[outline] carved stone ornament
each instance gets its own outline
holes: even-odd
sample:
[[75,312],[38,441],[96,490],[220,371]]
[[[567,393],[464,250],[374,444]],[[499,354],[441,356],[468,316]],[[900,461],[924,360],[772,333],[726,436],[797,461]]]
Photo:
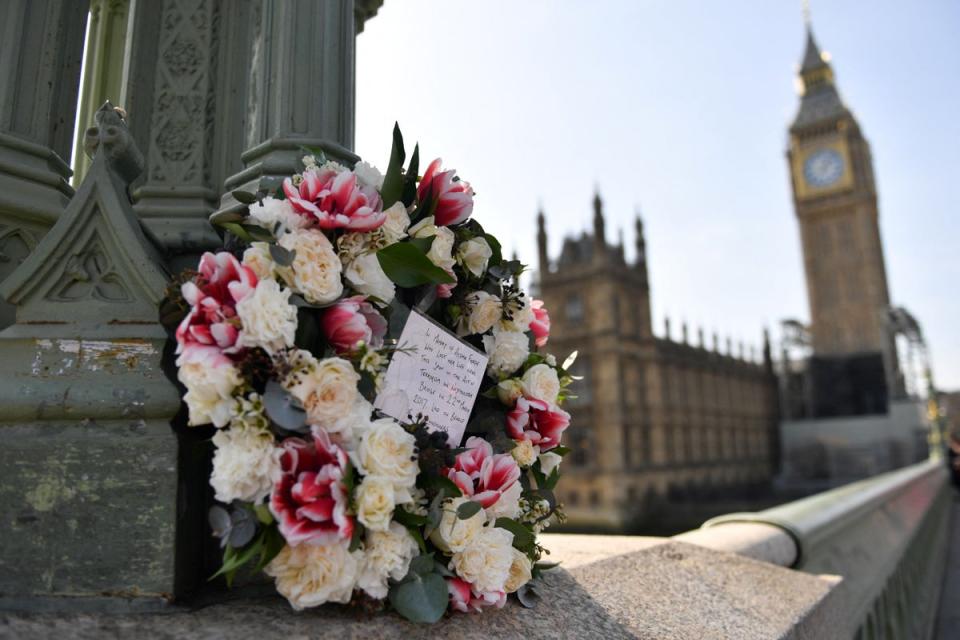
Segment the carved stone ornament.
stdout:
[[17,306],[17,324],[101,324],[156,323],[157,307],[163,296],[167,280],[160,257],[143,233],[138,219],[132,209],[127,191],[128,184],[143,170],[143,157],[129,133],[122,112],[108,102],[96,113],[96,125],[85,131],[84,148],[93,158],[93,163],[83,183],[58,221],[31,253],[0,287],[0,295]]

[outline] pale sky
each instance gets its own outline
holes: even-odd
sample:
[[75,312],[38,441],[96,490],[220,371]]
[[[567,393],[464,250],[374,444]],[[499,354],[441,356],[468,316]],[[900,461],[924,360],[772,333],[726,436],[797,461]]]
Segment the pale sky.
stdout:
[[[764,325],[777,330],[783,317],[809,319],[798,230],[792,205],[785,153],[786,129],[798,106],[794,77],[805,41],[799,0],[658,1],[472,0],[386,0],[357,43],[357,153],[385,169],[393,122],[398,119],[410,149],[420,141],[422,164],[439,155],[476,189],[474,216],[524,261],[536,268],[535,219],[538,202],[544,203],[552,257],[556,257],[564,236],[589,229],[595,184],[604,199],[609,242],[624,228],[629,260],[633,256],[633,216],[638,206],[645,222],[656,334],[663,334],[663,316],[671,317],[676,338],[681,320],[689,321],[693,337],[698,325],[758,346]],[[880,219],[892,300],[915,313],[928,337],[938,387],[960,389],[960,3],[950,0],[812,1],[814,36],[831,57],[839,89],[871,144],[880,197]]]

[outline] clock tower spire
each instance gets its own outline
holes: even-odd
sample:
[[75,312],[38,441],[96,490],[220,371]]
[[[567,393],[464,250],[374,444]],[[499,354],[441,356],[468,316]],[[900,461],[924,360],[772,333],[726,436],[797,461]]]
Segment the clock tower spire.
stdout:
[[794,204],[800,230],[809,302],[813,351],[811,366],[814,385],[814,412],[820,415],[844,415],[886,412],[888,395],[896,392],[897,370],[895,350],[884,320],[890,303],[879,227],[877,198],[870,148],[855,118],[839,94],[829,56],[819,48],[808,21],[805,48],[798,72],[800,81],[800,106],[789,130],[788,162],[792,180]]

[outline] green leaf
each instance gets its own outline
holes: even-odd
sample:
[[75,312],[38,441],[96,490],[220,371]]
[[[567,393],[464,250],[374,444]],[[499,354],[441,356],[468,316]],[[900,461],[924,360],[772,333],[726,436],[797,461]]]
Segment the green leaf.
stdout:
[[439,573],[430,573],[424,576],[414,574],[412,579],[403,581],[391,587],[389,594],[390,603],[399,614],[412,622],[429,623],[435,623],[443,616],[448,606],[449,596],[446,581]]
[[553,490],[555,487],[559,479],[559,465],[553,469],[551,473],[544,481],[541,488],[548,490]]
[[535,543],[535,537],[530,529],[515,520],[508,518],[502,517],[495,520],[495,526],[507,530],[514,534],[513,546],[519,550],[528,553]]
[[271,527],[264,532],[264,542],[262,546],[259,559],[254,569],[255,572],[259,572],[276,557],[286,544],[285,540],[277,527]]
[[482,507],[480,503],[472,501],[461,503],[457,509],[457,517],[461,520],[466,520],[472,517],[481,511]]
[[568,454],[572,450],[568,447],[560,445],[549,450],[549,451],[558,455],[562,457]]
[[416,185],[419,167],[419,146],[417,144],[411,157],[411,160],[404,176],[401,200],[405,207],[410,206],[414,201],[416,197]]
[[424,489],[430,490],[431,489],[435,490],[439,496],[444,496],[453,498],[462,496],[462,492],[456,484],[447,477],[437,475],[422,473],[418,478],[418,484]]
[[268,525],[274,522],[273,516],[266,504],[257,504],[252,507],[258,520],[261,524]]
[[434,235],[422,238],[410,238],[409,242],[426,255],[429,251],[436,237],[435,235]]
[[381,190],[381,197],[384,209],[388,208],[401,198],[403,187],[403,163],[405,159],[405,153],[402,135],[398,123],[395,123],[393,131],[393,142],[389,162]]
[[275,238],[271,232],[259,226],[250,224],[240,225],[254,241],[274,242]]
[[429,284],[445,284],[454,283],[455,279],[446,272],[433,264],[421,250],[409,243],[394,243],[377,252],[377,257],[381,267],[389,278],[398,285],[405,288],[409,288]]
[[497,238],[489,234],[483,234],[484,239],[486,240],[491,249],[492,253],[488,263],[490,265],[495,265],[502,262],[502,250],[501,245],[497,239]]
[[408,512],[403,507],[397,507],[394,512],[394,520],[408,528],[415,528],[423,526],[428,523],[428,517],[424,515],[419,515]]
[[356,551],[361,545],[365,528],[360,523],[356,523],[353,529],[350,544],[348,550],[350,552]]
[[237,201],[243,204],[249,205],[258,202],[257,196],[255,194],[245,191],[239,190],[235,190],[230,193]]
[[252,242],[252,239],[249,233],[245,230],[243,226],[235,222],[224,222],[222,223],[218,223],[224,230],[232,234],[245,242]]
[[296,256],[296,250],[289,250],[277,244],[269,244],[269,251],[272,258],[280,267],[289,267],[293,262]]
[[224,559],[221,568],[210,578],[211,580],[221,575],[225,576],[228,587],[232,585],[232,582],[237,570],[251,560],[262,549],[264,542],[265,534],[263,533],[252,542],[240,551],[236,550],[228,546],[224,553]]

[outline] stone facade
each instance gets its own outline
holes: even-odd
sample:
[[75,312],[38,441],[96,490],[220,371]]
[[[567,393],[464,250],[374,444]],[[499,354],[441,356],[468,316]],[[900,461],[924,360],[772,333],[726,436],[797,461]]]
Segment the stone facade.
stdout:
[[551,315],[550,351],[562,355],[579,350],[573,372],[586,376],[572,388],[579,397],[567,406],[574,420],[566,438],[573,451],[565,460],[565,476],[559,490],[572,526],[628,530],[641,520],[650,501],[708,490],[725,491],[768,483],[777,466],[777,386],[767,346],[762,364],[732,354],[728,340],[727,353],[720,353],[715,335],[712,348],[705,347],[701,331],[696,345],[691,344],[684,326],[682,340],[655,336],[651,322],[650,293],[642,222],[636,219],[636,262],[626,262],[623,245],[610,245],[605,240],[602,204],[598,195],[594,201],[594,234],[566,240],[559,260],[549,260],[544,215],[539,214],[539,293]]

